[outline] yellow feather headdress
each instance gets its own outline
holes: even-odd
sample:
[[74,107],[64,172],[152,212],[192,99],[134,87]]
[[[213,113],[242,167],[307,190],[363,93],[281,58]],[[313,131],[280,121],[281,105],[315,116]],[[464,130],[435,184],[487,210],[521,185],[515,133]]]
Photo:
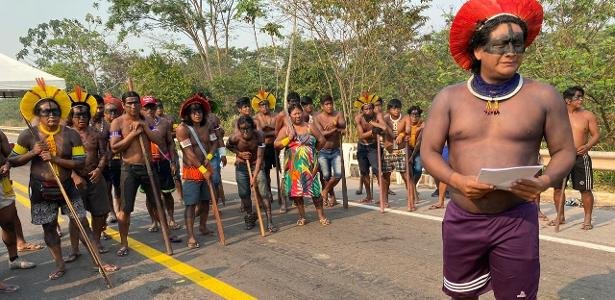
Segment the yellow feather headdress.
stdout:
[[354,106],[355,108],[360,109],[365,105],[374,103],[381,99],[380,97],[374,94],[370,94],[367,92],[363,92],[354,102]]
[[268,101],[268,105],[270,110],[274,110],[276,103],[276,99],[274,95],[261,89],[252,99],[251,101],[251,105],[254,111],[259,111],[259,107],[260,103],[264,101]]
[[71,100],[66,92],[54,86],[46,85],[46,84],[43,78],[36,78],[37,85],[26,92],[20,102],[20,111],[25,118],[30,121],[35,117],[34,110],[36,104],[42,100],[49,99],[55,101],[59,106],[61,113],[61,119],[66,119],[71,107]]
[[69,96],[72,102],[71,107],[78,105],[88,105],[91,119],[95,116],[97,108],[97,103],[95,98],[91,95],[85,91],[78,85],[74,87],[74,91],[69,94]]

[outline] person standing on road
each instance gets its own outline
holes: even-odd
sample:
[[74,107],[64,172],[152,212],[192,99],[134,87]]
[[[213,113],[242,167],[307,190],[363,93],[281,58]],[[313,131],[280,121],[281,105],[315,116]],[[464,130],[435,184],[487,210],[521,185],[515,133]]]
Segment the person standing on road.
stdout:
[[[256,193],[257,205],[261,205],[265,208],[266,216],[266,224],[268,232],[275,232],[277,230],[272,221],[271,205],[272,201],[271,189],[263,167],[265,146],[263,133],[256,129],[256,125],[250,116],[241,116],[237,121],[238,131],[229,137],[227,144],[227,148],[236,154],[235,171],[235,175],[238,188],[238,193],[242,202],[242,206],[246,212],[245,220],[246,230],[252,229],[255,225],[257,218],[256,212],[253,212],[252,201],[252,192],[251,187],[254,187]],[[246,163],[250,163],[252,173],[250,178]]]
[[[561,180],[573,166],[575,153],[570,124],[561,95],[551,86],[523,77],[518,73],[525,51],[539,33],[543,19],[543,7],[535,0],[470,0],[463,5],[453,20],[450,32],[450,51],[457,64],[473,73],[467,82],[446,87],[435,96],[424,130],[421,148],[421,154],[424,165],[431,175],[448,184],[452,190],[451,201],[447,207],[442,225],[443,253],[443,292],[454,298],[475,298],[492,289],[496,299],[536,299],[540,277],[538,222],[535,199],[540,193]],[[551,161],[542,175],[536,178],[519,178],[506,190],[496,190],[495,186],[476,180],[481,168],[500,168],[536,165],[539,148],[544,137],[551,155]],[[449,147],[449,164],[445,162],[440,153],[447,140]]]
[[176,135],[183,153],[182,176],[183,182],[185,213],[184,211],[186,229],[188,238],[187,243],[189,249],[201,247],[194,234],[194,224],[197,206],[200,219],[200,233],[206,235],[210,233],[206,226],[211,198],[207,181],[212,180],[212,159],[217,148],[217,139],[212,141],[210,137],[215,133],[215,124],[210,123],[206,116],[210,109],[208,101],[197,94],[183,102],[180,107],[180,115],[182,122],[176,129]]
[[320,170],[322,175],[323,185],[322,194],[325,206],[332,207],[337,204],[334,189],[342,177],[342,161],[340,147],[341,149],[341,137],[346,128],[346,123],[342,113],[335,110],[332,96],[327,95],[321,99],[321,105],[322,111],[314,117],[314,123],[319,129],[326,140],[324,145],[318,154],[318,162],[320,166]]
[[[402,116],[401,112],[402,102],[398,99],[391,99],[386,106],[388,111],[384,118],[386,129],[383,134],[384,138],[384,145],[382,169],[382,173],[383,183],[381,184],[385,198],[385,207],[389,207],[388,197],[391,179],[391,172],[394,170],[401,173],[404,183],[408,184],[404,175],[407,168],[405,150],[406,125],[407,119]],[[413,201],[407,204],[408,210],[415,210]]]
[[367,197],[360,201],[360,203],[371,203],[373,200],[372,190],[370,188],[370,167],[373,176],[377,176],[378,172],[378,159],[382,159],[377,156],[377,142],[376,138],[386,130],[385,122],[380,118],[381,114],[376,114],[374,110],[374,102],[378,101],[379,97],[375,95],[370,95],[364,92],[354,103],[355,108],[361,109],[361,113],[356,115],[355,121],[358,134],[357,157],[361,177],[360,184],[364,186],[366,191]]
[[[86,209],[92,216],[92,230],[94,238],[93,242],[97,244],[99,253],[107,253],[109,250],[102,246],[100,241],[101,235],[106,225],[106,219],[108,214],[111,209],[107,191],[107,183],[103,176],[102,171],[107,164],[109,154],[106,140],[100,132],[90,125],[90,121],[96,112],[96,102],[95,98],[84,91],[79,87],[76,87],[75,91],[69,95],[73,101],[71,109],[68,116],[67,124],[79,134],[85,150],[85,162],[84,167],[73,170],[72,174],[72,178],[80,194]],[[74,226],[69,227],[72,251],[64,261],[68,263],[74,261],[81,255],[79,251],[79,230]]]
[[[117,223],[117,211],[119,210],[121,194],[120,189],[120,180],[122,160],[120,153],[112,154],[110,147],[110,126],[103,133],[108,150],[108,166],[103,170],[103,174],[107,182],[107,186],[111,209],[110,214],[107,220],[108,223]],[[113,120],[123,114],[123,108],[122,101],[109,94],[105,96],[104,100],[105,104],[104,109],[104,117],[106,123],[111,124]]]
[[[134,90],[123,93],[122,98],[125,114],[113,120],[110,130],[110,146],[114,154],[121,154],[122,162],[120,183],[122,196],[119,210],[117,215],[120,235],[120,247],[116,253],[117,257],[129,255],[128,236],[131,214],[134,209],[136,194],[140,185],[145,191],[147,201],[154,201],[154,191],[151,185],[145,165],[145,159],[151,161],[151,142],[160,145],[166,143],[160,131],[150,129],[154,122],[151,118],[141,115],[141,108],[140,97]],[[143,157],[140,140],[141,133],[147,157]],[[149,204],[153,209],[155,218],[158,218],[155,202]],[[154,180],[158,180],[154,172]]]
[[159,101],[157,101],[156,116],[162,118],[166,119],[171,125],[171,135],[174,142],[170,151],[174,152],[176,159],[174,160],[175,164],[175,168],[176,172],[174,172],[173,178],[176,190],[179,197],[180,197],[179,202],[183,204],[183,192],[181,182],[181,175],[179,171],[180,170],[179,159],[177,153],[177,146],[175,142],[176,133],[176,129],[178,125],[175,118],[171,115],[166,114],[164,108],[163,101],[159,99]]
[[[158,100],[151,96],[144,96],[141,100],[142,113],[153,121],[151,125],[151,129],[158,132],[161,135],[164,142],[159,145],[151,142],[151,154],[152,158],[151,163],[152,169],[156,172],[159,186],[165,206],[169,229],[174,230],[180,229],[181,225],[176,222],[174,218],[174,206],[175,202],[172,194],[175,190],[174,175],[177,171],[175,162],[176,158],[175,144],[172,132],[172,124],[165,118],[160,117],[156,115],[157,106]],[[158,217],[153,215],[155,209],[148,205],[148,210],[152,219],[153,223],[147,230],[151,232],[157,232],[159,229]],[[154,203],[153,199],[145,202],[148,203]]]
[[251,103],[253,109],[256,113],[253,119],[256,125],[256,129],[263,132],[265,145],[262,169],[268,182],[268,186],[271,187],[271,169],[277,167],[279,163],[278,153],[274,147],[274,141],[276,137],[275,124],[276,126],[276,117],[273,112],[276,105],[276,99],[274,95],[270,93],[261,90],[256,96],[252,98]]
[[[587,152],[599,142],[600,134],[595,115],[591,112],[584,109],[582,105],[585,96],[583,88],[577,86],[573,86],[564,91],[563,96],[568,112],[568,116],[571,124],[574,143],[576,150],[576,159],[573,167],[569,175],[572,181],[573,189],[580,191],[584,212],[584,219],[581,229],[586,230],[594,229],[591,221],[594,201],[593,190],[593,174],[591,158]],[[554,203],[556,208],[560,207],[560,201],[565,198],[564,192],[559,185],[554,185]],[[560,224],[565,224],[564,210],[561,214]],[[555,226],[557,220],[551,220],[548,225]]]
[[291,125],[283,127],[278,134],[274,144],[276,149],[282,149],[286,148],[284,165],[285,173],[284,180],[285,190],[289,198],[294,201],[297,207],[299,215],[297,225],[302,226],[307,223],[305,216],[304,197],[311,197],[318,215],[320,224],[324,226],[329,225],[330,221],[324,216],[323,203],[321,195],[321,185],[318,172],[317,149],[321,149],[325,142],[325,138],[320,133],[313,124],[309,124],[304,121],[302,106],[298,103],[294,102],[289,104],[288,111],[291,121]]
[[411,199],[414,205],[419,201],[416,198],[417,193],[415,192],[422,173],[423,166],[421,161],[420,152],[420,145],[422,137],[421,132],[424,127],[424,123],[421,117],[423,111],[421,108],[415,105],[410,107],[408,110],[408,122],[406,126],[406,134],[408,138],[409,152],[410,150],[408,166],[411,172],[410,174],[412,179],[411,186],[412,191],[410,200]]
[[[20,134],[9,158],[11,166],[21,166],[30,162],[30,181],[29,181],[32,223],[43,227],[45,241],[56,264],[57,269],[49,275],[49,279],[56,280],[64,276],[66,271],[61,249],[61,241],[57,229],[59,207],[63,214],[68,214],[69,209],[66,200],[71,201],[79,219],[74,221],[71,213],[69,226],[75,226],[72,222],[81,222],[89,238],[93,239],[89,224],[85,218],[86,214],[83,201],[71,177],[72,170],[83,168],[85,159],[85,152],[79,133],[59,123],[66,118],[71,108],[71,102],[69,96],[63,91],[55,87],[46,85],[43,80],[36,80],[39,85],[26,92],[20,103],[20,111],[28,121],[38,117],[39,121],[38,125],[32,128],[33,132],[27,129]],[[60,180],[69,198],[64,198],[55,178]],[[104,269],[114,272],[118,267],[108,264],[101,264]],[[99,254],[97,243],[93,243],[94,256]],[[52,171],[49,166],[49,161],[53,167]]]

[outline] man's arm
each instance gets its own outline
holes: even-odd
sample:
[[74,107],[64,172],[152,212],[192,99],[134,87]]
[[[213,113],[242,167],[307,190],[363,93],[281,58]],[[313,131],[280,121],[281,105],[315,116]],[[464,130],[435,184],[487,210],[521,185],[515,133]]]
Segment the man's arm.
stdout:
[[166,134],[166,130],[160,130],[160,128],[155,128],[157,129],[153,130],[150,127],[152,119],[148,118],[147,121],[139,121],[140,126],[143,130],[143,133],[147,136],[149,140],[158,145],[164,145],[166,142],[165,138]]
[[260,132],[256,132],[258,139],[257,146],[258,144],[256,162],[254,170],[252,170],[253,172],[252,176],[251,181],[252,184],[256,182],[259,173],[262,167],[263,162],[264,158],[265,143],[264,142],[264,135],[263,133],[259,131]]
[[70,142],[71,148],[71,159],[66,159],[59,156],[51,156],[51,162],[63,168],[67,169],[72,170],[84,167],[85,161],[85,150],[83,145],[81,139],[80,135],[74,130],[64,127],[67,132],[66,136],[67,136]]
[[187,127],[183,125],[178,126],[176,130],[176,136],[180,144],[181,149],[183,153],[183,157],[185,161],[189,166],[194,167],[198,167],[203,163],[199,160],[194,152],[194,147],[198,147],[198,145],[193,145],[190,139],[190,135]]
[[364,129],[361,123],[362,123],[361,119],[361,115],[357,115],[359,116],[355,117],[356,126],[359,138],[362,139],[367,139],[373,137],[374,135],[372,130],[366,131]]
[[[120,118],[112,120],[110,128],[110,147],[113,153],[121,153],[128,149],[132,142],[138,135],[142,133],[143,129],[141,126],[135,129],[130,131],[128,135],[124,137],[122,135],[122,124]],[[133,126],[131,123],[131,129]]]
[[41,142],[35,143],[34,138],[28,130],[25,130],[20,133],[16,142],[8,159],[11,166],[16,167],[24,165],[31,161],[35,157],[39,155],[46,147]]

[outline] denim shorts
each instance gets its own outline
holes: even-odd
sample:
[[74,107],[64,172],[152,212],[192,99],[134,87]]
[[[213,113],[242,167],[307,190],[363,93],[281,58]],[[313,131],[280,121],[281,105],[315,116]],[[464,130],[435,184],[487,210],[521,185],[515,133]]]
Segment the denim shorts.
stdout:
[[208,206],[210,199],[210,193],[207,181],[203,180],[196,181],[194,180],[184,180],[182,183],[184,205],[186,206],[199,204],[197,203],[202,202]]
[[339,148],[335,149],[323,149],[318,152],[318,161],[322,175],[323,180],[328,181],[331,177],[333,173],[333,178],[340,179],[342,176],[342,166],[340,149]]
[[[250,180],[248,171],[247,167],[245,163],[237,163],[235,166],[235,173],[238,190],[239,197],[242,199],[251,199],[251,195]],[[257,185],[259,193],[263,200],[271,200],[272,198],[271,190],[269,186],[268,181],[265,175],[265,171],[261,169],[257,177]],[[253,171],[256,165],[251,165]]]
[[218,152],[216,151],[213,157],[210,162],[212,166],[213,170],[212,176],[211,177],[214,187],[219,185],[220,183],[221,185],[221,158]]

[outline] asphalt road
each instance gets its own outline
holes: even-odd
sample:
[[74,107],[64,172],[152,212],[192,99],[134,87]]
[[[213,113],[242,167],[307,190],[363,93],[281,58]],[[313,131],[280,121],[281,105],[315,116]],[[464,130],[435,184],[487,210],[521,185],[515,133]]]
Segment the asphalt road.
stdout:
[[[405,196],[400,185],[393,189],[399,193],[392,197],[393,210],[381,214],[375,207],[353,204],[347,211],[339,205],[325,211],[333,223],[326,227],[321,226],[312,207],[308,206],[308,224],[302,227],[296,226],[296,209],[280,216],[275,204],[274,219],[281,231],[264,237],[259,236],[257,228],[247,231],[243,229],[243,217],[240,213],[232,165],[224,169],[223,176],[227,202],[222,210],[227,246],[220,246],[216,236],[198,236],[202,248],[189,250],[184,243],[173,244],[175,253],[172,257],[166,257],[160,233],[146,232],[149,222],[142,194],[138,198],[130,233],[133,250],[128,257],[116,257],[117,240],[102,241],[112,251],[102,256],[104,261],[120,265],[123,269],[111,275],[114,287],[107,290],[102,279],[93,268],[87,255],[83,255],[75,262],[67,265],[67,273],[61,280],[49,281],[46,276],[55,269],[48,250],[22,254],[24,258],[38,264],[32,270],[8,270],[8,257],[5,246],[0,247],[0,279],[20,285],[22,290],[10,297],[22,299],[63,299],[70,298],[93,299],[204,299],[227,298],[297,299],[447,299],[441,291],[441,217],[444,210],[430,211],[426,208],[435,201],[428,190],[422,190],[418,213],[402,212]],[[615,270],[614,210],[596,209],[594,230],[586,232],[579,229],[582,216],[580,208],[567,208],[568,223],[562,226],[562,232],[556,234],[550,226],[541,225],[541,277],[539,299],[611,299],[615,293]],[[30,211],[23,203],[27,195],[16,187],[20,200],[17,205],[28,242],[42,243],[42,228],[30,224]],[[27,167],[12,170],[13,181],[27,186]],[[175,219],[183,221],[183,206],[176,202]],[[349,179],[351,201],[358,199],[354,192],[357,182]],[[543,210],[553,218],[553,205],[543,204]],[[67,255],[69,243],[66,234],[63,240],[63,253]],[[215,232],[214,217],[210,217],[209,228]],[[185,240],[185,230],[173,231]],[[110,231],[114,237],[118,226],[112,225]],[[68,231],[65,217],[61,226]],[[493,294],[487,294],[486,299],[493,298]],[[80,252],[87,253],[83,245]]]

